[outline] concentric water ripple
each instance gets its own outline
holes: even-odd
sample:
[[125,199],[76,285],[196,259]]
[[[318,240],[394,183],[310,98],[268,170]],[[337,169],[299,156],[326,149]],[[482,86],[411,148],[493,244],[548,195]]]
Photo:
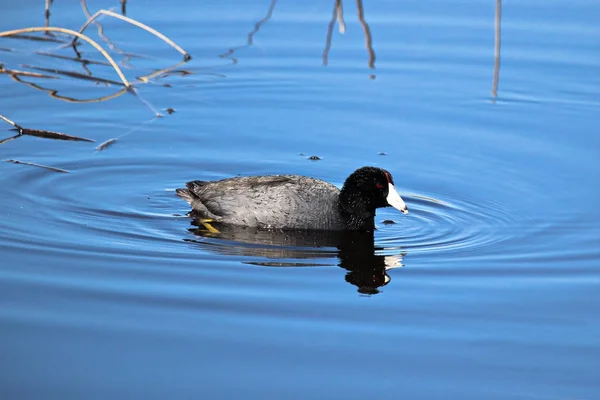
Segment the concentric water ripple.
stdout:
[[[18,214],[20,218],[12,218],[14,225],[5,228],[12,233],[7,239],[17,248],[40,248],[49,251],[80,251],[119,254],[134,254],[148,256],[177,256],[174,245],[180,243],[181,239],[174,227],[175,214],[177,210],[167,205],[176,203],[152,175],[163,172],[167,175],[170,168],[168,162],[157,162],[150,165],[141,165],[136,161],[119,160],[95,160],[68,163],[64,166],[71,172],[67,174],[59,174],[36,168],[20,168],[11,179],[20,181],[21,185],[5,185],[11,206],[7,212]],[[18,189],[22,184],[31,189],[27,191]]]
[[[99,158],[68,163],[62,166],[72,171],[68,174],[59,174],[35,168],[19,167],[12,178],[36,190],[18,190],[15,185],[5,185],[14,208],[11,212],[20,212],[23,216],[21,223],[8,227],[12,234],[8,239],[12,246],[20,248],[36,248],[51,251],[110,253],[114,255],[165,258],[192,258],[198,256],[198,250],[214,255],[223,254],[240,257],[295,259],[290,265],[306,264],[300,260],[314,259],[316,265],[331,265],[337,254],[336,244],[318,237],[300,241],[285,236],[268,238],[256,236],[250,238],[239,235],[226,239],[193,235],[189,218],[184,216],[188,206],[174,195],[173,189],[181,184],[181,169],[194,166],[184,166],[170,159],[154,160],[143,160],[117,158],[103,159]],[[376,254],[398,256],[431,254],[456,257],[495,246],[518,235],[531,233],[517,228],[517,218],[522,221],[523,217],[503,208],[501,204],[479,199],[462,199],[428,193],[424,194],[402,194],[411,210],[408,216],[399,215],[392,209],[384,209],[377,212],[378,228],[375,237]],[[395,219],[395,224],[380,223],[387,216]],[[78,240],[85,235],[85,242]]]
[[506,228],[516,223],[515,217],[497,203],[456,199],[452,198],[436,199],[431,197],[414,194],[403,195],[409,206],[410,213],[408,218],[397,217],[396,224],[383,226],[382,238],[377,242],[387,248],[399,246],[404,250],[413,254],[437,252],[442,252],[449,255],[455,255],[459,252],[471,252],[477,249],[496,245],[513,237],[505,236],[515,231]]

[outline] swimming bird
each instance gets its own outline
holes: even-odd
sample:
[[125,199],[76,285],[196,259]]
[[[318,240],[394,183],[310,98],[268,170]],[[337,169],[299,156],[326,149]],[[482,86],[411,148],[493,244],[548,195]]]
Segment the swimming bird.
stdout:
[[392,206],[407,215],[408,210],[403,200],[395,189],[392,175],[386,170],[375,167],[362,167],[353,172],[346,180],[341,190],[332,184],[315,178],[297,175],[281,175],[238,177],[214,181],[202,181],[196,180],[185,183],[187,188],[176,189],[177,195],[189,203],[192,208],[191,215],[204,222],[273,229],[340,230],[372,231],[375,227],[374,220],[376,208]]

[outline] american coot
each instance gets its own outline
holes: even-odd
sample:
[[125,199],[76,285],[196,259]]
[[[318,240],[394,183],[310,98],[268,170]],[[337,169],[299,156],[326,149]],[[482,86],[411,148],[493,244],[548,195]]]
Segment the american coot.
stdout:
[[358,230],[366,231],[374,229],[375,209],[383,207],[392,206],[404,213],[408,213],[406,205],[395,189],[393,179],[390,173],[384,169],[373,167],[362,167],[352,173],[346,180],[341,190],[329,183],[318,179],[296,175],[284,175],[240,177],[214,181],[191,181],[186,183],[187,189],[176,189],[177,194],[192,206],[192,215],[208,222],[272,229]]

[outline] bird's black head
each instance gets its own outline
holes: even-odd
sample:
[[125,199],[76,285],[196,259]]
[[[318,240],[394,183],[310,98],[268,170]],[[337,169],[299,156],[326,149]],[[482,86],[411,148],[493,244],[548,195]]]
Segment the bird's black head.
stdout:
[[370,229],[374,227],[374,222],[375,210],[378,208],[391,206],[406,214],[408,211],[406,205],[395,189],[393,179],[390,173],[384,169],[373,167],[362,167],[353,172],[346,180],[340,194],[340,205],[341,211],[349,216],[350,224],[355,225],[364,225],[365,229]]

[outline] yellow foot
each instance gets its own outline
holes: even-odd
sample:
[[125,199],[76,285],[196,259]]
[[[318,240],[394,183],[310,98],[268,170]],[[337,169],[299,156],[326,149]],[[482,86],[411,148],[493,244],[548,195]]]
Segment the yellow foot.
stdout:
[[214,222],[214,220],[212,219],[202,219],[198,221],[198,222],[204,226],[208,232],[215,234],[216,234],[220,233],[218,229],[214,228],[210,223]]

